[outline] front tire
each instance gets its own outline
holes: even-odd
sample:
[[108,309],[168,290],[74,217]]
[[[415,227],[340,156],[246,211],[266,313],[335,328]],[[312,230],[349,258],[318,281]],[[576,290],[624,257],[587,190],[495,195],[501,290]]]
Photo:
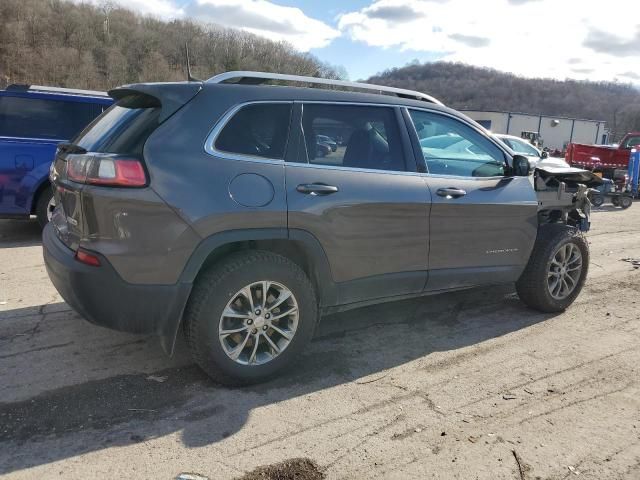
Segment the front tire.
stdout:
[[561,312],[571,305],[582,289],[588,272],[589,260],[589,251],[588,244],[582,233],[575,228],[560,224],[548,224],[540,227],[534,248],[526,268],[516,284],[516,289],[521,301],[530,307],[543,312]]
[[185,311],[185,331],[187,342],[196,363],[215,381],[229,385],[244,385],[265,381],[288,367],[311,339],[317,322],[318,310],[314,288],[300,267],[285,257],[267,251],[249,251],[234,254],[208,270],[197,281]]

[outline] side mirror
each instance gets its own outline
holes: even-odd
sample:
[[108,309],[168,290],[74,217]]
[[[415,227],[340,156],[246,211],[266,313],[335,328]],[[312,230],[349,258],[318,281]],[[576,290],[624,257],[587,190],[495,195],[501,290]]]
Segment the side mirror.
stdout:
[[520,155],[515,155],[513,158],[513,174],[516,176],[523,176],[525,177],[529,175],[531,169],[529,161],[527,157]]
[[543,151],[541,154],[541,158],[544,159],[548,158],[549,156],[549,155],[547,151]]

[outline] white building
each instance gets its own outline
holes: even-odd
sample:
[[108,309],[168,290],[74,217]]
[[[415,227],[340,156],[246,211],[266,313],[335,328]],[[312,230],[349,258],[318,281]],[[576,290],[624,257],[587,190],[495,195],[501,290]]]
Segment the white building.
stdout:
[[569,142],[592,144],[607,144],[609,139],[609,132],[603,120],[573,119],[575,118],[546,116],[514,112],[461,110],[468,116],[492,132],[497,133],[514,135],[520,137],[523,132],[538,132],[542,138],[544,147],[563,150]]

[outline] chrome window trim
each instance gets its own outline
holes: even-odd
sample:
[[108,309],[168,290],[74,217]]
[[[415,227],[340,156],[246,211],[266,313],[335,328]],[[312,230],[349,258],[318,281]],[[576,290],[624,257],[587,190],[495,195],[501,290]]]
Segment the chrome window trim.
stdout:
[[295,168],[299,167],[317,169],[347,171],[363,173],[386,174],[432,178],[454,179],[480,181],[491,180],[498,180],[508,178],[503,176],[483,177],[471,177],[455,175],[431,174],[424,172],[398,171],[394,170],[368,169],[353,167],[347,167],[335,165],[321,164],[314,164],[299,162],[287,162],[287,167]]
[[394,170],[373,169],[369,169],[353,167],[347,167],[335,165],[321,164],[315,164],[299,162],[287,162],[287,168],[297,168],[297,167],[328,170],[334,170],[356,172],[362,173],[385,174],[408,176],[422,176],[425,174],[421,172],[400,171]]
[[327,101],[319,100],[295,100],[294,103],[299,104],[320,104],[339,105],[360,106],[364,106],[385,107],[395,109],[399,108],[403,108],[403,106],[398,104],[390,103],[366,102],[343,101],[335,100],[325,100]]
[[496,176],[478,177],[474,177],[459,175],[452,175],[442,174],[428,173],[426,172],[422,174],[426,177],[433,178],[451,179],[458,180],[470,180],[474,181],[495,180],[499,180],[507,178],[514,178],[516,177]]
[[[256,104],[289,104],[293,106],[294,101],[290,100],[276,100],[272,101],[268,100],[261,100],[259,101],[250,101],[237,104],[227,110],[213,127],[207,136],[204,143],[204,149],[207,154],[220,158],[231,160],[235,160],[274,164],[284,164],[284,159],[275,158],[229,152],[215,148],[215,144],[220,133],[235,114],[239,112],[242,108]],[[293,114],[291,111],[290,119]]]
[[[416,107],[410,107],[388,103],[342,101],[330,100],[326,101],[318,100],[255,100],[237,104],[228,109],[213,127],[207,136],[204,145],[204,150],[209,155],[228,160],[235,160],[256,163],[262,163],[278,165],[288,164],[292,166],[299,166],[311,168],[320,168],[367,173],[403,175],[468,180],[485,180],[506,178],[504,176],[484,177],[472,177],[453,175],[434,174],[427,172],[418,172],[376,169],[369,169],[321,164],[313,164],[306,162],[287,162],[283,159],[272,158],[221,151],[215,148],[215,143],[219,134],[234,115],[244,107],[256,104],[289,104],[294,105],[315,104],[384,107],[394,109],[414,110],[443,115],[459,121],[475,130],[493,143],[511,159],[510,154],[482,130],[478,129],[475,125],[456,116],[440,110]],[[398,125],[398,128],[403,128],[403,125]]]

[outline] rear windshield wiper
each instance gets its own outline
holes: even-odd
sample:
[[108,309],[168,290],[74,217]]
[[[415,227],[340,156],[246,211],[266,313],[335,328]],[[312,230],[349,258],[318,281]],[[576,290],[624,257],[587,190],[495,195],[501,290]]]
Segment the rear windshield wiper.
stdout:
[[76,144],[69,142],[58,143],[57,147],[60,153],[83,154],[87,153],[86,149]]

